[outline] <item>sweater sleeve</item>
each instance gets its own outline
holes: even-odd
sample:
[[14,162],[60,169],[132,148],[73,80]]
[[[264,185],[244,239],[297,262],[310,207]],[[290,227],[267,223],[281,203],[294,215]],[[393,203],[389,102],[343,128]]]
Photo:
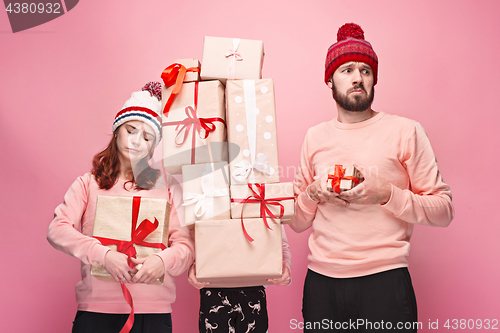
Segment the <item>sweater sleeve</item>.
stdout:
[[181,225],[180,219],[184,216],[178,213],[179,207],[181,207],[182,199],[182,190],[180,186],[176,186],[172,184],[173,177],[169,177],[169,201],[171,205],[169,224],[169,246],[170,247],[156,254],[162,259],[165,266],[165,272],[172,276],[177,276],[183,273],[194,261],[194,243],[192,234],[187,227]]
[[284,225],[281,225],[282,231],[282,244],[283,258],[283,262],[284,260],[286,266],[291,270],[292,265],[292,261],[291,254],[287,237]]
[[308,147],[308,133],[304,141],[302,148],[299,166],[293,183],[294,187],[295,203],[295,217],[294,222],[290,224],[290,228],[296,232],[302,232],[311,227],[315,217],[318,203],[311,199],[307,194],[306,189],[314,180],[314,172],[311,161],[311,158]]
[[420,124],[416,123],[406,142],[401,161],[406,169],[410,180],[410,189],[404,190],[392,185],[391,196],[388,202],[383,206],[398,218],[408,223],[447,227],[454,217],[454,209],[452,203],[452,198],[450,188],[443,180],[438,168],[437,162],[428,138],[423,128]]
[[80,232],[82,217],[87,207],[88,201],[88,187],[90,175],[87,174],[78,178],[71,186],[65,195],[63,203],[56,207],[53,219],[49,226],[47,239],[52,246],[56,249],[79,259],[86,264],[99,264],[104,265],[104,259],[109,248],[104,246],[95,238],[84,235]]

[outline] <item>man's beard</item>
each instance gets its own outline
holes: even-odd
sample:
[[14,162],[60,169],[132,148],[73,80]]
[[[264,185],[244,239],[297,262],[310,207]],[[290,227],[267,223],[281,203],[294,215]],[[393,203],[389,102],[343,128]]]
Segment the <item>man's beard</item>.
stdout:
[[[365,111],[370,108],[374,98],[374,88],[373,85],[370,94],[364,95],[353,95],[350,97],[337,91],[335,84],[333,84],[332,93],[334,100],[344,109],[348,111],[359,112]],[[347,95],[351,91],[355,89],[362,89],[366,93],[367,93],[363,85],[357,85],[348,90]]]

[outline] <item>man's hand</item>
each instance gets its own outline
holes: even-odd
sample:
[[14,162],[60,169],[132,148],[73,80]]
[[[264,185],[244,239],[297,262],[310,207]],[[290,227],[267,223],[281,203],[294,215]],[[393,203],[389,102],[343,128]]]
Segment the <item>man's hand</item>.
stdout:
[[189,269],[188,274],[188,282],[196,288],[199,289],[201,289],[211,284],[207,282],[199,282],[196,277],[196,273],[195,264],[194,262]]
[[[390,184],[376,177],[372,176],[367,177],[359,171],[365,179],[365,180],[350,190],[342,192],[339,196],[342,199],[351,203],[369,205],[375,205],[384,204],[388,202],[390,198],[392,189]],[[356,169],[360,170],[359,168]]]
[[288,267],[286,266],[284,260],[283,263],[283,272],[281,277],[276,279],[268,279],[267,281],[273,284],[278,285],[285,286],[290,284],[291,278],[290,271]]
[[153,254],[145,258],[137,259],[132,257],[131,261],[137,265],[141,264],[142,266],[138,270],[132,280],[133,283],[140,283],[149,284],[155,281],[165,274],[165,270],[163,260],[158,256]]
[[328,172],[319,177],[312,183],[307,187],[306,191],[309,197],[313,200],[319,203],[331,203],[342,207],[346,207],[349,203],[342,198],[336,192],[332,192],[328,191],[326,187],[328,175]]
[[129,267],[127,259],[127,255],[113,250],[109,250],[105,255],[105,259],[104,268],[109,272],[116,282],[120,282],[121,281],[125,282],[132,283],[132,277],[130,273],[133,270]]

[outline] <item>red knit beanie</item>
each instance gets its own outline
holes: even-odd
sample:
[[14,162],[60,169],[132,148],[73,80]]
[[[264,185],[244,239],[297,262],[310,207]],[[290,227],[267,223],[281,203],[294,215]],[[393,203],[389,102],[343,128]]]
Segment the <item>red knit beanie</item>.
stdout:
[[374,86],[377,82],[378,64],[378,59],[370,43],[365,40],[363,31],[359,25],[352,23],[346,23],[338,30],[337,37],[337,42],[329,47],[327,54],[325,64],[325,83],[327,83],[331,78],[336,69],[343,64],[350,61],[363,62],[371,66],[374,74]]

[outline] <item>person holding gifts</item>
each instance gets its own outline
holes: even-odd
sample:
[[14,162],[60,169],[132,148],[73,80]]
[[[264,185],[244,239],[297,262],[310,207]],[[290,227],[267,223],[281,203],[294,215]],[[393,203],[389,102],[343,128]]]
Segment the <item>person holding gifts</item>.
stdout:
[[[264,333],[268,332],[268,318],[266,296],[265,290],[267,286],[258,286],[223,288],[211,288],[209,283],[198,281],[196,277],[196,263],[193,263],[188,272],[188,280],[195,288],[200,289],[199,333],[214,332],[230,332],[237,333],[241,332]],[[283,225],[281,225],[282,230],[283,272],[280,278],[266,280],[271,284],[285,286],[291,284],[291,254]]]
[[[81,279],[76,286],[77,313],[73,325],[73,332],[172,332],[171,304],[176,299],[174,277],[185,271],[194,261],[194,245],[187,228],[180,226],[175,202],[182,200],[182,193],[176,193],[176,187],[170,186],[166,174],[149,166],[154,149],[161,139],[161,84],[150,82],[140,91],[132,93],[131,97],[117,114],[112,125],[113,136],[107,148],[94,157],[92,171],[77,178],[64,197],[64,202],[57,207],[46,238],[54,248],[81,260]],[[96,205],[99,209],[98,197],[133,197],[136,217],[146,205],[145,201],[159,198],[165,202],[164,218],[168,224],[168,241],[166,245],[150,244],[141,239],[143,245],[159,247],[157,252],[142,258],[113,250],[94,237],[96,214]],[[92,275],[93,265],[102,265],[110,276],[111,282],[99,279]],[[154,225],[150,231],[158,227],[158,221],[155,217],[137,220],[138,231],[144,223]],[[128,251],[135,251],[136,246],[128,244]],[[120,225],[126,221],[107,221]]]
[[[309,240],[309,264],[303,292],[303,312],[305,332],[342,331],[365,332],[380,329],[414,332],[418,329],[416,300],[407,266],[412,230],[416,224],[445,227],[453,220],[454,213],[449,186],[442,179],[431,145],[422,126],[414,120],[375,111],[371,107],[378,75],[378,58],[371,45],[364,38],[364,33],[360,26],[349,22],[339,29],[336,43],[329,48],[326,58],[325,82],[331,90],[338,109],[338,117],[310,128],[303,143],[299,167],[294,182],[296,201],[295,222],[289,226],[298,233],[313,228]],[[354,165],[365,179],[352,189],[338,193],[326,190],[329,167],[336,165]]]

